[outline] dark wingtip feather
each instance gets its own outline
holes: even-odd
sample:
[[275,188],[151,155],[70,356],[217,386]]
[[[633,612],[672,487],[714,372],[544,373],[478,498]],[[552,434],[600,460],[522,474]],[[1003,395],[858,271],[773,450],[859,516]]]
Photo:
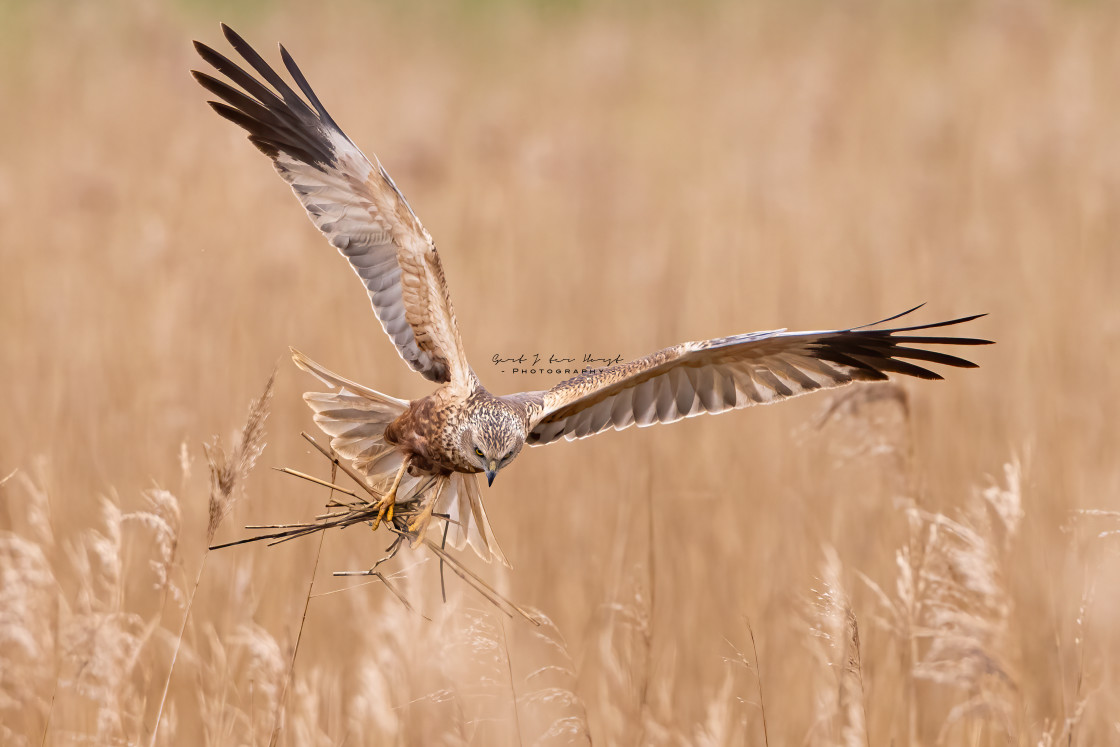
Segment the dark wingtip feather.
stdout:
[[[332,120],[317,113],[320,103],[314,109],[298,96],[245,40],[223,22],[221,26],[223,34],[233,47],[260,77],[256,76],[202,42],[195,41],[194,46],[200,57],[224,77],[215,77],[199,71],[191,71],[193,77],[203,88],[226,103],[222,107],[211,101],[212,106],[219,115],[247,130],[254,145],[275,161],[282,154],[286,154],[308,165],[323,169],[336,163],[335,147],[327,133],[328,129],[340,132]],[[309,92],[310,87],[300,75],[299,86]]]
[[323,120],[335,128],[340,130],[317,96],[293,58],[281,43],[279,47],[282,60],[287,70],[302,92],[307,98]]
[[912,308],[887,318],[870,323],[850,328],[849,331],[861,330],[887,323],[908,315],[920,309],[927,304],[924,302]]
[[233,30],[230,26],[223,22],[219,23],[223,36],[232,44],[236,46],[237,43],[245,43],[242,37]]
[[200,41],[194,40],[193,45],[196,51],[202,59],[215,68],[219,68],[222,62],[226,61],[224,56],[208,45]]
[[912,343],[932,345],[985,345],[994,344],[994,341],[984,339],[976,338],[929,336],[894,336],[893,334],[888,338],[895,343]]
[[[211,100],[207,102],[218,115],[252,133],[256,127],[257,123],[238,109],[223,102]],[[248,138],[262,153],[275,160],[279,155],[279,149],[273,144],[251,133]]]
[[223,85],[219,80],[204,72],[192,69],[189,72],[196,82],[208,91],[218,96],[216,89]]
[[874,380],[886,380],[888,376],[874,366],[868,365],[865,361],[852,357],[835,346],[822,345],[815,350],[814,354],[817,358],[846,366],[861,372],[862,376]]
[[222,23],[224,35],[231,45],[241,56],[260,76],[278,92],[288,106],[295,112],[305,108],[310,112],[310,108],[287,84],[253,47],[248,42],[226,25]]
[[948,345],[992,345],[992,341],[976,338],[896,334],[963,324],[985,316],[981,313],[945,321],[899,328],[877,329],[873,328],[908,314],[921,307],[915,308],[876,323],[837,332],[823,337],[814,346],[813,355],[823,360],[858,368],[865,375],[868,369],[879,372],[884,378],[887,372],[929,380],[942,380],[944,376],[910,361],[919,361],[960,368],[979,368],[978,364],[963,358],[923,347],[907,346]]
[[883,370],[910,376],[921,379],[928,380],[942,380],[943,376],[924,367],[895,358],[888,358],[882,361],[875,361],[874,365]]
[[881,330],[884,332],[892,333],[914,331],[944,327],[962,324],[987,316],[986,312],[945,321],[931,323],[907,327],[894,328],[889,330]]

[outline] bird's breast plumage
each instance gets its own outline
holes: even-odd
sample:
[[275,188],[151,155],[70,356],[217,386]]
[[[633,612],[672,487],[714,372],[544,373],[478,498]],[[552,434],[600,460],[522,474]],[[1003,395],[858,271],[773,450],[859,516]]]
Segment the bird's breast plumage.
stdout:
[[446,387],[442,387],[429,396],[411,401],[408,410],[391,423],[385,430],[385,439],[403,452],[412,456],[417,468],[433,474],[446,474],[453,472],[472,474],[480,472],[479,468],[463,459],[459,443],[462,419],[467,416],[468,398],[457,396]]

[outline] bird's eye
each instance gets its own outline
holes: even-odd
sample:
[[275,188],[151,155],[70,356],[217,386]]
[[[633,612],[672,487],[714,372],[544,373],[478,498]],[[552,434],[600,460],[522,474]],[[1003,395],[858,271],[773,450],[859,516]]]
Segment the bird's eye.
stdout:
[[480,457],[483,457],[484,455],[481,449],[476,447],[475,450],[475,454]]

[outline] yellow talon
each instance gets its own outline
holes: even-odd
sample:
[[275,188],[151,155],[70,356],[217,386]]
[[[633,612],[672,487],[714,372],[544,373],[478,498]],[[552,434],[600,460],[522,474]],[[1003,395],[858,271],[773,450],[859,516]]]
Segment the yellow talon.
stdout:
[[394,517],[394,510],[397,490],[405,472],[408,468],[411,457],[405,456],[390,488],[380,499],[377,504],[378,509],[378,513],[372,524],[372,528],[375,532],[383,519],[390,523]]
[[408,526],[409,531],[416,534],[412,545],[413,549],[417,548],[421,543],[433,516],[434,511],[440,496],[448,482],[447,478],[441,478],[434,491],[430,494],[421,510]]

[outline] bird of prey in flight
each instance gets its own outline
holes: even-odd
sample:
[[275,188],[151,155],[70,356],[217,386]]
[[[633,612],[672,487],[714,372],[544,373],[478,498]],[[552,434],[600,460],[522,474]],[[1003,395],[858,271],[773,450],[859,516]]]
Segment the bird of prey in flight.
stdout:
[[980,315],[915,326],[877,327],[902,315],[858,328],[811,332],[765,331],[675,345],[632,361],[585,372],[546,390],[495,396],[480,383],[465,353],[435,243],[377,157],[365,156],[333,120],[288,52],[281,46],[279,55],[302,97],[240,36],[223,24],[223,35],[256,75],[197,40],[197,53],[225,79],[192,70],[195,79],[219,100],[208,102],[218,114],[247,131],[249,140],[268,157],[326,239],[344,255],[364,285],[378,319],[408,366],[436,385],[431,395],[411,401],[391,397],[338,376],[293,350],[294,362],[332,388],[332,392],[303,395],[335,450],[360,472],[379,496],[377,520],[393,518],[394,504],[419,501],[421,508],[407,528],[419,542],[435,515],[445,521],[453,547],[468,544],[483,558],[505,561],[487,521],[476,476],[484,474],[489,485],[524,447],[583,438],[613,429],[673,422],[686,417],[770,403],[817,390],[886,379],[891,373],[936,380],[942,376],[918,363],[967,368],[977,364],[930,347],[987,344],[987,340],[940,336],[930,330],[966,323]]

